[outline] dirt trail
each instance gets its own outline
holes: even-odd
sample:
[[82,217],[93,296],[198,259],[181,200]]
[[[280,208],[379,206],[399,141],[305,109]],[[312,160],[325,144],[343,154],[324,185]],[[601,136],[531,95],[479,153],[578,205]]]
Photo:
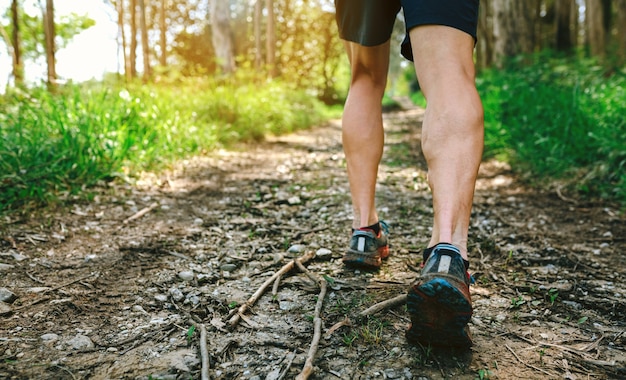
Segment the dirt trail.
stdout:
[[146,175],[137,186],[119,186],[95,191],[93,200],[19,220],[5,219],[0,226],[0,296],[5,300],[0,309],[0,379],[201,379],[202,363],[199,326],[206,326],[209,366],[204,366],[212,379],[293,379],[302,371],[314,336],[314,319],[320,288],[297,266],[284,274],[274,295],[270,287],[233,328],[233,313],[278,271],[293,260],[314,251],[318,256],[305,264],[310,276],[327,280],[329,285],[321,310],[322,334],[314,360],[316,379],[616,379],[626,377],[626,264],[626,220],[615,206],[571,200],[553,193],[539,193],[520,186],[503,163],[484,162],[477,187],[470,239],[471,270],[477,283],[471,288],[475,311],[470,327],[476,344],[470,351],[452,351],[407,345],[404,335],[409,319],[403,304],[364,318],[358,314],[373,304],[401,295],[418,274],[420,251],[427,242],[432,211],[419,146],[421,110],[414,108],[385,114],[387,138],[378,191],[381,215],[391,226],[392,254],[378,273],[345,269],[339,261],[349,236],[351,212],[338,122],[266,142],[187,161],[162,176]]

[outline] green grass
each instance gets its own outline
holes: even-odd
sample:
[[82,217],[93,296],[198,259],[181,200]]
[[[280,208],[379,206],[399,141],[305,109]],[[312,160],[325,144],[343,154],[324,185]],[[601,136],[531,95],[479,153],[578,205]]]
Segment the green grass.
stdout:
[[618,71],[609,76],[604,68],[589,60],[573,58],[560,58],[547,52],[534,57],[534,64],[526,65],[514,61],[503,70],[491,70],[482,73],[477,82],[485,109],[485,158],[495,157],[509,161],[515,171],[523,174],[536,185],[555,180],[563,182],[573,190],[587,195],[626,203],[626,71]]
[[240,76],[228,80],[190,79],[175,84],[114,86],[100,84],[81,86],[67,86],[54,95],[40,88],[27,91],[13,90],[0,98],[0,213],[61,201],[71,195],[85,195],[86,189],[100,182],[110,181],[117,177],[131,178],[142,170],[159,170],[178,159],[209,152],[217,147],[240,142],[259,140],[270,134],[282,134],[309,127],[338,114],[336,109],[328,109],[304,91],[295,91],[279,81],[262,81],[255,78]]
[[[562,57],[550,52],[543,52],[534,56],[515,59],[502,69],[492,69],[481,72],[476,81],[485,111],[485,159],[496,158],[510,163],[513,169],[532,185],[537,187],[562,186],[583,196],[606,199],[626,205],[626,68],[619,70],[608,70],[592,60],[574,56]],[[421,92],[413,92],[411,98],[415,104],[425,107],[426,102]]]

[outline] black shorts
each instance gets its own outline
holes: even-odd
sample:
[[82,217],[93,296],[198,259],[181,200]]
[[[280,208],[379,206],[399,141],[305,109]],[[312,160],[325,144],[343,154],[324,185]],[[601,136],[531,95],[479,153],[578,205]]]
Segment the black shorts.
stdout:
[[476,40],[479,0],[335,0],[336,17],[340,38],[366,46],[375,46],[387,42],[391,36],[397,13],[402,9],[404,13],[407,32],[401,50],[403,56],[410,60],[413,58],[408,31],[417,26],[430,24],[450,26],[470,34]]

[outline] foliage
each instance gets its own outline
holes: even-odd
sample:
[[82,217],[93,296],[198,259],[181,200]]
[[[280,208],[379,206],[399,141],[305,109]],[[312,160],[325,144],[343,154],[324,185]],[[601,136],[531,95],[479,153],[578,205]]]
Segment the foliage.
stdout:
[[[34,60],[45,55],[43,22],[41,14],[29,14],[20,9],[20,17],[19,21],[21,49],[22,54],[26,58]],[[74,13],[60,16],[55,25],[56,38],[55,42],[57,50],[66,47],[72,40],[77,35],[95,25],[95,21],[86,15],[81,15]],[[0,22],[0,27],[4,28],[7,36],[12,35],[12,28],[10,22],[10,9],[7,9]]]
[[524,173],[538,183],[549,179],[566,180],[568,185],[585,194],[626,202],[626,105],[626,73],[622,71],[609,75],[592,60],[563,58],[548,52],[532,56],[534,64],[529,65],[521,64],[519,60],[512,60],[504,70],[489,70],[482,73],[477,81],[485,109],[485,157],[496,157],[508,160],[516,172]]
[[109,181],[118,176],[131,177],[142,170],[161,168],[174,160],[194,154],[202,154],[222,145],[245,141],[262,139],[264,135],[286,133],[318,123],[324,118],[324,108],[312,97],[303,92],[294,91],[278,81],[262,81],[250,75],[246,76],[242,73],[225,81],[191,78],[180,83],[170,83],[159,86],[131,85],[124,87],[101,84],[61,88],[56,95],[40,89],[24,92],[15,89],[0,99],[0,210],[16,209],[31,204],[43,204],[63,199],[71,194],[82,194],[84,189],[101,181]]

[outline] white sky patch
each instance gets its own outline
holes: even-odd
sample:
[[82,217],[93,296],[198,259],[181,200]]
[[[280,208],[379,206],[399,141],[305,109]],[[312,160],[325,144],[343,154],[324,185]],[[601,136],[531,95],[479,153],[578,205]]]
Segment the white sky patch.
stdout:
[[[97,22],[94,26],[76,36],[66,48],[58,50],[56,54],[57,64],[57,73],[60,79],[79,81],[85,81],[93,78],[101,79],[106,72],[117,72],[118,68],[117,46],[116,39],[118,31],[117,24],[115,20],[116,14],[112,6],[105,4],[103,0],[55,0],[55,18],[72,13],[82,15],[86,14]],[[0,92],[4,89],[12,71],[12,63],[5,44],[0,41]],[[27,81],[36,81],[44,78],[46,69],[44,64],[27,61],[25,69]],[[0,12],[4,12],[10,8],[11,0],[0,0]],[[37,8],[30,6],[28,1],[24,4],[28,12],[37,12]]]

